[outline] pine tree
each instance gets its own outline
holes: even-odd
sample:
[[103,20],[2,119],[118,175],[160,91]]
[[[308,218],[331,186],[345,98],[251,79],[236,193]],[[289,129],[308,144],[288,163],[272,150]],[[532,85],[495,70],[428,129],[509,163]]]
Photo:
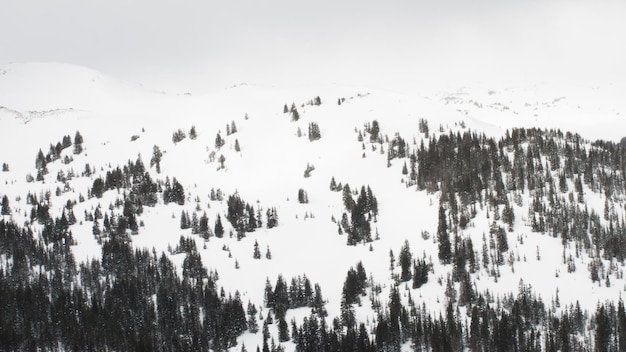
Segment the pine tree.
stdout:
[[255,239],[254,247],[253,258],[256,259],[261,259],[261,254],[259,249],[259,245],[257,241]]
[[83,152],[82,142],[83,144],[83,138],[79,131],[77,131],[74,138],[74,149],[73,153],[77,155]]
[[342,197],[344,206],[347,211],[352,211],[352,209],[355,205],[354,198],[353,200],[351,190],[348,184],[346,183],[343,188],[343,192]]
[[451,245],[448,232],[447,221],[445,211],[442,205],[440,205],[439,210],[438,222],[437,237],[439,243],[438,245],[439,249],[438,256],[440,260],[443,264],[450,264],[452,255],[451,250]]
[[371,143],[375,143],[378,140],[379,136],[380,129],[379,124],[377,120],[373,120],[370,130],[370,141]]
[[221,216],[218,214],[214,228],[214,232],[216,237],[218,238],[222,238],[224,233],[224,228],[221,221]]
[[409,246],[408,240],[405,240],[404,244],[401,249],[399,256],[398,261],[400,265],[401,269],[400,281],[409,281],[412,276],[411,269],[412,259],[412,255]]
[[308,137],[310,141],[313,141],[318,140],[321,138],[321,134],[319,126],[316,122],[312,122],[309,124],[308,131]]
[[267,248],[266,253],[265,257],[266,255],[266,259],[270,260],[272,259],[272,255],[268,244]]
[[153,154],[150,163],[150,167],[156,166],[156,172],[160,174],[161,169],[160,168],[160,164],[162,156],[162,153],[157,145],[153,145]]
[[330,186],[330,190],[332,191],[336,191],[337,189],[337,184],[335,180],[334,175],[331,179]]
[[304,204],[308,203],[308,197],[307,193],[304,189],[300,188],[298,192],[298,201],[300,204]]
[[220,133],[217,133],[215,140],[215,147],[216,149],[220,149],[225,143],[225,142],[220,135]]
[[176,144],[186,138],[186,135],[184,131],[180,129],[179,129],[173,133],[172,138],[173,143]]
[[36,169],[39,170],[44,169],[46,166],[47,161],[41,149],[40,148],[36,158]]
[[181,211],[180,220],[180,228],[183,229],[188,229],[190,226],[190,222],[188,218],[188,214],[183,210]]
[[2,215],[9,215],[11,214],[11,210],[9,204],[9,200],[6,194],[2,198],[1,212],[0,213]]
[[205,211],[202,216],[200,218],[198,224],[198,233],[202,235],[203,237],[207,238],[209,234],[208,217]]
[[249,332],[254,334],[258,332],[258,326],[256,317],[257,311],[257,310],[254,304],[251,304],[249,301],[247,309],[248,317],[248,328]]
[[415,261],[414,270],[412,286],[415,289],[420,287],[428,281],[429,265],[422,259]]
[[288,325],[284,318],[280,318],[278,323],[279,333],[279,340],[280,342],[284,342],[289,341],[289,330]]

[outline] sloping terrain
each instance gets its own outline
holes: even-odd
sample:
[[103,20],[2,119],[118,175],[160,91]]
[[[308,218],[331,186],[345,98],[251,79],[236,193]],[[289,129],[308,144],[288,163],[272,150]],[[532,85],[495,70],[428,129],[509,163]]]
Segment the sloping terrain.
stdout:
[[[54,350],[114,349],[213,350],[271,349],[300,350],[408,350],[509,349],[596,349],[626,343],[626,318],[621,301],[626,250],[624,216],[625,153],[617,144],[594,139],[618,140],[624,124],[620,105],[584,99],[580,90],[553,92],[549,89],[471,89],[422,95],[341,87],[270,89],[244,85],[202,96],[173,96],[118,82],[91,70],[56,64],[9,65],[0,70],[0,146],[2,214],[0,262],[4,308],[0,350],[26,349],[33,346]],[[23,293],[40,299],[41,316],[34,316],[19,303]],[[112,327],[122,318],[123,328]]]

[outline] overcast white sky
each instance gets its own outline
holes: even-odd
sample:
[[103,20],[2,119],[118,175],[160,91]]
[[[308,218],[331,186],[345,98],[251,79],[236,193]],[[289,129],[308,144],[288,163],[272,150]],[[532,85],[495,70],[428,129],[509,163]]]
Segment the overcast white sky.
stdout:
[[0,5],[0,63],[53,61],[84,65],[118,78],[141,83],[158,88],[197,91],[218,89],[242,82],[284,85],[339,83],[378,86],[390,88],[454,81],[471,81],[562,80],[591,83],[624,80],[626,57],[626,1],[468,0],[428,0],[344,1],[322,0],[304,2],[292,0],[241,1],[183,0],[40,0],[5,0]]

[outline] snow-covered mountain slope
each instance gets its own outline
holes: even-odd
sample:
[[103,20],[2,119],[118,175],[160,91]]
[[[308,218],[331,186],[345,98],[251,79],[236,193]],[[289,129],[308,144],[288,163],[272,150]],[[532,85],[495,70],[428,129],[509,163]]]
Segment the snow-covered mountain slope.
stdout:
[[[42,227],[31,215],[30,193],[49,206],[52,219],[69,212],[69,204],[78,221],[70,227],[75,242],[71,247],[77,262],[102,258],[102,246],[110,237],[93,235],[94,221],[88,217],[98,208],[112,217],[119,215],[135,181],[105,191],[101,197],[93,196],[97,180],[140,159],[151,178],[160,185],[156,205],[143,205],[137,231],[126,231],[133,246],[168,253],[182,277],[185,255],[173,251],[182,236],[193,238],[205,268],[219,273],[218,286],[231,293],[239,291],[242,300],[263,308],[266,279],[274,285],[279,274],[287,280],[302,275],[319,284],[327,302],[328,322],[342,315],[342,293],[347,271],[361,262],[371,280],[358,306],[353,306],[357,321],[365,324],[373,340],[382,315],[369,303],[380,299],[385,307],[396,283],[404,305],[410,301],[435,318],[453,301],[461,300],[462,281],[455,273],[458,265],[440,260],[440,206],[444,210],[454,253],[470,238],[477,263],[467,276],[473,291],[498,302],[508,295],[517,295],[522,282],[531,287],[554,315],[577,303],[591,315],[600,301],[618,301],[625,286],[622,261],[596,253],[548,226],[540,230],[534,227],[533,216],[543,221],[563,207],[602,214],[607,203],[610,212],[599,224],[616,227],[624,217],[624,186],[617,184],[613,192],[594,188],[594,181],[577,186],[586,165],[581,162],[574,173],[566,160],[579,160],[566,154],[566,145],[582,147],[587,153],[601,147],[584,138],[601,138],[618,141],[624,129],[624,106],[600,89],[589,90],[602,99],[594,100],[576,90],[479,88],[421,95],[344,87],[265,88],[243,85],[201,96],[159,94],[116,81],[92,70],[57,64],[6,65],[0,71],[0,161],[9,169],[0,173],[0,196],[8,196],[8,213],[2,219],[33,228],[35,237]],[[454,175],[458,180],[481,173],[485,188],[475,192],[482,198],[466,203],[463,192],[454,193],[457,204],[452,206],[446,186],[454,184],[451,180],[418,178],[440,167],[436,163],[412,177],[411,154],[422,168],[424,150],[441,146],[431,143],[464,133],[478,135],[470,155],[497,155],[515,165],[515,152],[529,155],[522,164],[532,164],[539,178],[535,189],[515,187],[515,179],[530,180],[531,175],[513,175],[510,165],[489,166],[494,170],[468,169]],[[354,191],[354,202],[359,199],[362,186],[370,188],[377,201],[378,213],[366,212],[371,239],[347,246],[349,226],[340,225],[342,216],[355,217],[346,207],[343,192],[329,189],[332,179]],[[238,237],[238,229],[228,221],[228,196],[237,194],[260,214],[263,225]],[[398,256],[406,240],[415,259],[424,259],[429,266],[428,282],[416,289],[398,278],[401,272]],[[211,230],[219,216],[226,230],[223,238],[202,236],[180,226],[182,214],[207,215]],[[548,133],[509,139],[513,127],[557,128],[578,133],[581,137]],[[168,203],[163,196],[166,178],[184,187],[184,204]],[[243,332],[237,339],[249,348],[263,345],[262,333]],[[284,320],[300,325],[311,309],[290,309]],[[560,147],[558,162],[540,148],[551,139]],[[506,190],[494,204],[490,200],[499,183],[482,173],[498,175]],[[279,226],[269,229],[266,211],[276,208]],[[600,280],[590,280],[591,262],[603,267]],[[462,322],[471,314],[468,305],[455,305]],[[467,210],[467,225],[458,225],[461,215],[453,214],[453,207]],[[598,165],[596,182],[617,164]],[[45,176],[36,160],[40,149],[47,156]],[[11,254],[1,253],[0,262],[7,271],[11,266]],[[81,152],[75,151],[77,130],[83,139]],[[161,152],[158,170],[151,162],[157,149]],[[509,207],[515,216],[508,224],[502,218]],[[278,341],[278,323],[269,325],[272,336]],[[460,157],[463,147],[459,145],[447,151]],[[253,258],[255,243],[261,248],[261,259]],[[581,332],[572,339],[586,343],[587,336]],[[503,145],[489,150],[488,138]],[[282,343],[287,350],[295,349],[296,341]],[[321,139],[309,138],[318,125]],[[299,202],[300,189],[304,191],[308,202]],[[549,199],[550,187],[562,187]],[[64,137],[74,145],[62,147]],[[509,249],[499,248],[505,238]],[[390,250],[395,264],[390,271]],[[223,197],[210,197],[219,189]],[[541,205],[533,212],[535,198]],[[402,342],[405,349],[410,345],[405,337]]]

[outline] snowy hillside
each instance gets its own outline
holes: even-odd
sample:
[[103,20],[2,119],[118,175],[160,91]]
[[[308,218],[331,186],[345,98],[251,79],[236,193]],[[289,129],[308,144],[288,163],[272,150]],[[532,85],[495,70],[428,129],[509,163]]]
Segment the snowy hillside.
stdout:
[[[516,88],[486,87],[422,94],[342,87],[267,88],[244,84],[206,95],[171,95],[120,82],[92,70],[61,64],[29,64],[0,66],[0,195],[3,204],[0,225],[0,295],[7,306],[1,315],[0,350],[23,350],[36,346],[46,350],[244,350],[360,350],[483,350],[618,349],[626,343],[626,316],[621,301],[624,282],[626,154],[616,143],[626,134],[625,107],[617,87],[577,88],[540,86]],[[42,301],[39,316],[22,308],[20,295]]]

